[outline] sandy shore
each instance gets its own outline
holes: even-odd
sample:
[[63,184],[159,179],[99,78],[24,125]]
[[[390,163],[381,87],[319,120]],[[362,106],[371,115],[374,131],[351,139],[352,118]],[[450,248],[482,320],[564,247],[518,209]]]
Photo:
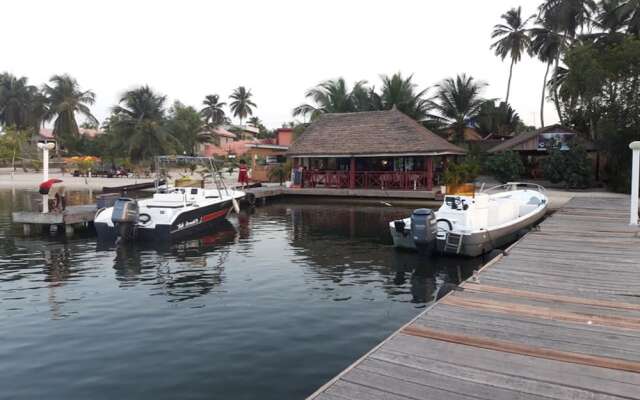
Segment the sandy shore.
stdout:
[[[57,178],[62,180],[66,189],[71,190],[90,190],[101,191],[103,187],[121,186],[149,182],[153,182],[153,178],[128,178],[84,177],[74,177],[68,173],[63,174],[58,170],[54,170],[49,172],[49,178]],[[17,171],[12,178],[9,170],[3,168],[0,172],[0,189],[28,189],[37,190],[39,185],[43,180],[42,173],[25,172]],[[229,185],[236,185],[237,178],[235,174],[231,174],[223,173],[224,181]],[[175,174],[178,178],[181,174]]]

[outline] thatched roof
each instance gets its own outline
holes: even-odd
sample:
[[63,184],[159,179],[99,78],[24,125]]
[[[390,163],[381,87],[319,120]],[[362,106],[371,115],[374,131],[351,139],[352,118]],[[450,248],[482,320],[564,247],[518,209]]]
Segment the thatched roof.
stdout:
[[517,146],[535,138],[539,135],[552,132],[558,132],[575,134],[581,145],[582,145],[588,150],[593,150],[594,148],[593,143],[583,138],[577,131],[559,124],[546,126],[534,131],[523,133],[502,142],[488,151],[490,153],[494,153],[511,150]]
[[288,151],[288,156],[323,157],[417,155],[458,154],[466,154],[465,150],[451,143],[430,131],[417,122],[396,109],[385,111],[326,114],[322,115],[305,130],[298,139],[293,142]]

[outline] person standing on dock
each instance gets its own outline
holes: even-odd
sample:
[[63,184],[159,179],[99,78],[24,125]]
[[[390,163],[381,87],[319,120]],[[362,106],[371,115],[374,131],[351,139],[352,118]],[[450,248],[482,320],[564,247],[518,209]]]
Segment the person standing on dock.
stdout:
[[240,160],[239,172],[238,177],[238,181],[242,189],[244,189],[246,185],[248,185],[249,181],[248,172],[248,168],[245,160]]

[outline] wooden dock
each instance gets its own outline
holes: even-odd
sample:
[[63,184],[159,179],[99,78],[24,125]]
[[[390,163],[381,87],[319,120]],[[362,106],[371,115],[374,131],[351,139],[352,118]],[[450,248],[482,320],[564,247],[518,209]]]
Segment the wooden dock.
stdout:
[[52,212],[44,214],[36,211],[18,211],[12,213],[12,220],[14,224],[22,224],[23,228],[23,233],[27,236],[33,233],[36,226],[42,229],[50,229],[51,226],[60,227],[68,235],[74,234],[74,226],[83,225],[93,222],[97,209],[95,204],[88,205],[68,206],[63,212]]
[[493,260],[476,275],[448,294],[309,397],[318,400],[381,399],[640,399],[640,229],[628,226],[628,200],[608,198],[575,198],[510,249],[506,255]]

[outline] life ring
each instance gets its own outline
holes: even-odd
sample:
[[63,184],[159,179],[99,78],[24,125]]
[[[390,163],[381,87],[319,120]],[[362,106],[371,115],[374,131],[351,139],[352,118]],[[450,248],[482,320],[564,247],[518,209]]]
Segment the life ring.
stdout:
[[148,223],[151,219],[151,217],[149,214],[143,213],[141,214],[139,214],[138,220],[143,224],[144,224]]

